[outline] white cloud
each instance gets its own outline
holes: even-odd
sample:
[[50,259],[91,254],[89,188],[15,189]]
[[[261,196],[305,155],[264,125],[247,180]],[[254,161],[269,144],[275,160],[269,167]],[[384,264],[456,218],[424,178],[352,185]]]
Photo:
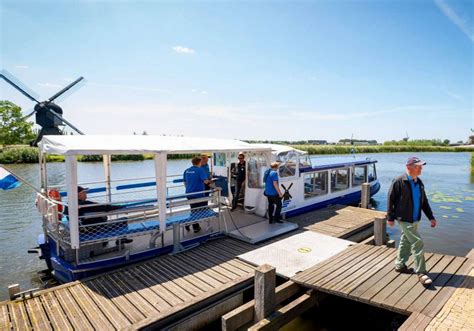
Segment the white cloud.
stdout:
[[185,54],[194,54],[196,51],[194,49],[182,46],[175,46],[171,48],[175,51],[175,52]]
[[469,24],[469,19],[461,17],[451,6],[449,6],[445,0],[434,0],[434,1],[444,15],[454,24],[474,43],[474,30],[473,26]]
[[44,83],[37,83],[38,86],[49,88],[61,88],[62,86],[57,84],[46,82]]
[[30,68],[26,65],[15,65],[15,68],[20,69],[27,69]]

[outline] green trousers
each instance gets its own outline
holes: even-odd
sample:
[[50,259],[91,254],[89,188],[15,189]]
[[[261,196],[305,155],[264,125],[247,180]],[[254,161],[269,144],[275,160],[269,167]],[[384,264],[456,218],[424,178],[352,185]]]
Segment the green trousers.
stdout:
[[401,230],[401,236],[397,254],[397,258],[395,262],[397,268],[403,267],[407,262],[411,253],[414,259],[415,269],[417,273],[426,273],[426,267],[423,249],[424,244],[418,231],[419,222],[412,223],[400,221],[399,223]]

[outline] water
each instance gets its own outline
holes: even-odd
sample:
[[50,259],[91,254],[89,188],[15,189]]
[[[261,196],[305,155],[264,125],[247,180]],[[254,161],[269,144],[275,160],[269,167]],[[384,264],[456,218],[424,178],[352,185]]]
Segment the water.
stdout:
[[[473,246],[474,184],[470,176],[470,153],[417,153],[417,156],[426,160],[428,164],[424,169],[421,177],[424,181],[434,214],[438,220],[438,228],[431,229],[428,222],[423,219],[420,231],[424,239],[426,251],[456,255],[465,255]],[[10,191],[0,191],[0,263],[0,301],[7,298],[7,286],[17,282],[25,289],[39,286],[35,273],[45,268],[44,262],[39,260],[36,254],[27,254],[28,249],[36,246],[37,235],[42,233],[39,215],[34,206],[35,193],[23,184],[20,188]],[[378,160],[377,171],[382,188],[374,198],[374,202],[378,210],[385,210],[387,193],[391,180],[404,171],[404,163],[411,154],[404,153],[358,155],[358,157],[371,157]],[[117,162],[112,165],[112,180],[133,177],[154,177],[153,161],[143,161],[141,162]],[[87,182],[101,180],[103,175],[102,163],[79,163],[79,182]],[[38,165],[10,165],[11,169],[38,187]],[[49,183],[59,184],[64,183],[64,163],[53,163],[48,166]],[[169,162],[168,174],[180,174],[190,164],[189,160],[173,160]],[[390,237],[399,240],[399,230],[397,226],[393,229],[388,228]],[[315,162],[320,157],[314,157]]]

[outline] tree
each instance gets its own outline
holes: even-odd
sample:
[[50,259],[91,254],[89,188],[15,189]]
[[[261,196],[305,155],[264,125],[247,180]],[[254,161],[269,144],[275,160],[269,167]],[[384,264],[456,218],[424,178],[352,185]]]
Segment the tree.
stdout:
[[445,139],[443,142],[444,145],[449,145],[450,141],[449,139]]
[[32,129],[33,123],[26,121],[23,117],[20,107],[9,101],[4,100],[0,100],[0,145],[23,144],[28,143],[33,140],[35,136]]

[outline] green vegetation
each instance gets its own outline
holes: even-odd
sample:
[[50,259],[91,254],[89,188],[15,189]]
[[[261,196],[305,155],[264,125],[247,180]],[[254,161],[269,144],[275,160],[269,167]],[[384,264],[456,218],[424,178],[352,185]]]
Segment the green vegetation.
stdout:
[[388,141],[384,142],[385,147],[386,146],[438,146],[449,146],[450,140],[447,139],[443,140],[437,139],[433,139],[413,140],[403,139],[405,140],[395,141]]
[[356,153],[381,153],[404,152],[468,152],[472,151],[472,148],[460,146],[459,147],[439,146],[431,146],[395,145],[397,146],[389,145],[366,146],[334,145],[292,145],[293,147],[307,152],[310,154],[350,154],[352,149],[354,149]]
[[20,107],[9,101],[0,100],[0,145],[4,145],[23,144],[28,143],[34,139],[35,135],[32,129],[33,123],[26,121],[23,116]]

